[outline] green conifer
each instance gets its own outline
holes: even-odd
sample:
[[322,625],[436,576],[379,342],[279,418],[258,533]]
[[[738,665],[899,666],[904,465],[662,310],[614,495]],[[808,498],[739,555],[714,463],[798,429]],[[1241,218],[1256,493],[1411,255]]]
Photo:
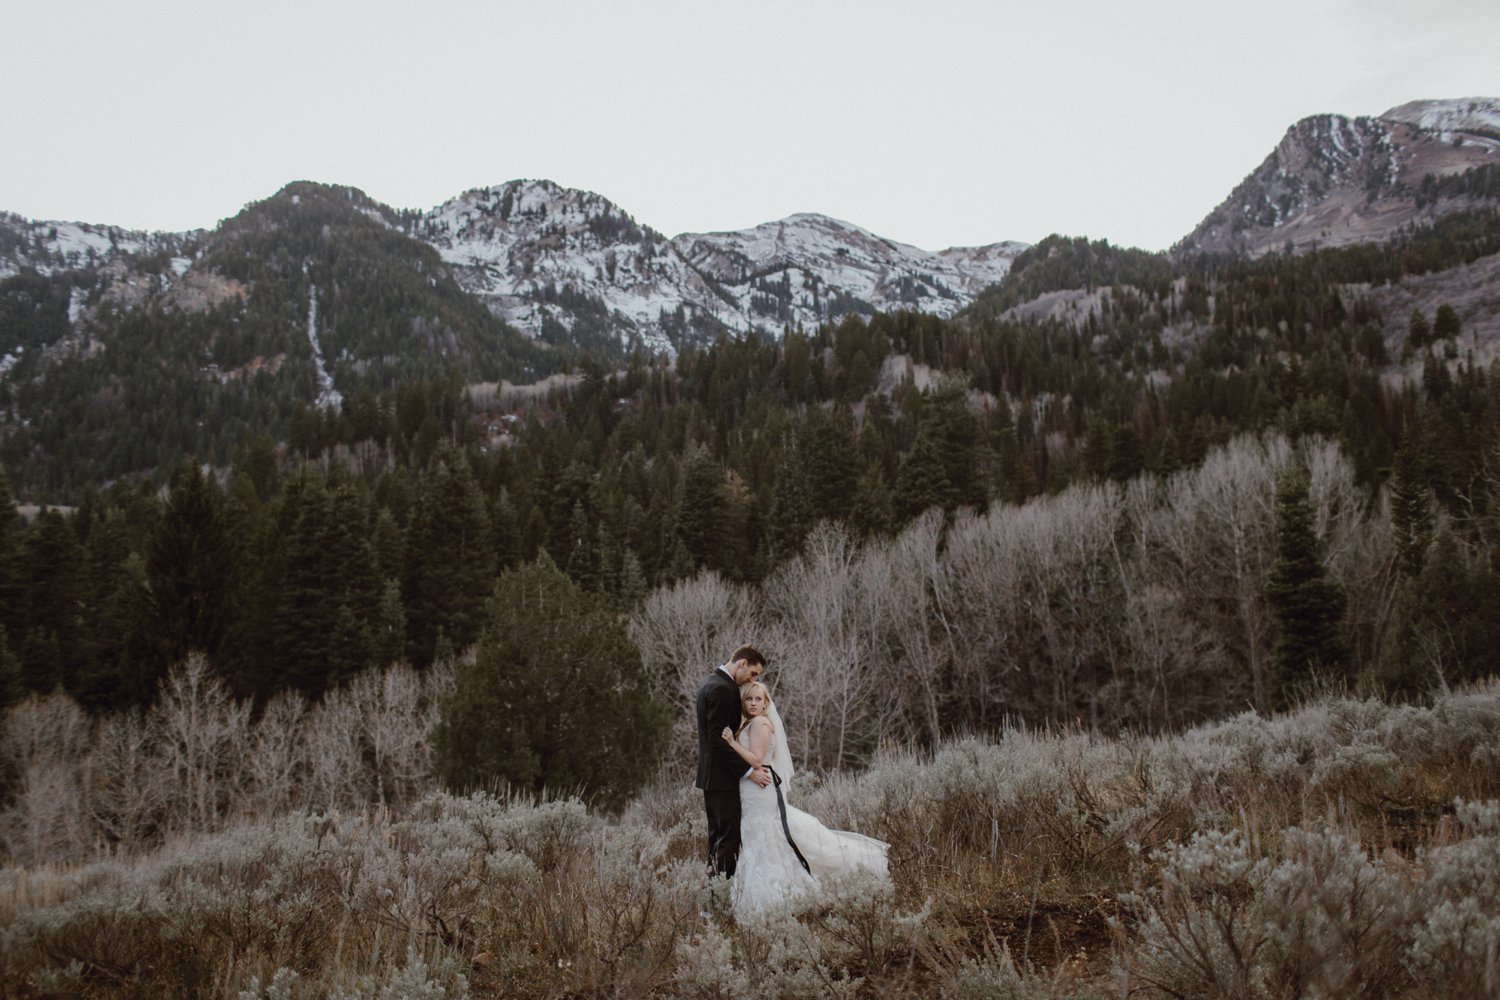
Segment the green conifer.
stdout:
[[215,664],[233,616],[231,601],[237,570],[237,550],[228,533],[221,495],[212,480],[205,476],[195,461],[186,462],[176,475],[165,506],[148,545],[145,570],[150,604],[149,640],[157,652],[149,666],[149,690],[154,691],[156,678],[185,658],[190,651],[201,651]]
[[0,711],[20,700],[26,694],[26,686],[24,682],[20,660],[11,649],[4,630],[0,628]]
[[729,545],[728,517],[729,499],[723,471],[718,462],[706,449],[698,449],[685,462],[677,500],[673,529],[674,534],[692,559],[694,566],[708,566],[721,567],[721,555]]
[[1347,656],[1341,633],[1345,601],[1342,592],[1327,578],[1322,562],[1321,543],[1315,531],[1307,476],[1304,470],[1293,469],[1283,474],[1277,485],[1275,518],[1276,558],[1269,575],[1266,593],[1276,626],[1275,659],[1277,674],[1270,693],[1273,704],[1283,707],[1289,703],[1296,688],[1310,679],[1315,672],[1342,669]]
[[1402,574],[1408,577],[1416,577],[1421,573],[1432,537],[1433,519],[1429,497],[1430,491],[1419,467],[1419,462],[1413,449],[1409,443],[1398,450],[1394,458],[1390,490],[1392,533],[1397,552],[1397,565]]
[[370,639],[371,656],[376,664],[386,666],[401,661],[406,652],[405,613],[401,598],[399,581],[388,579],[383,585],[378,613],[373,623]]
[[494,556],[491,530],[483,500],[464,456],[449,449],[435,459],[434,466],[422,480],[407,529],[401,594],[405,608],[409,663],[425,665],[433,661],[439,629],[444,633],[456,652],[465,649],[478,638],[484,607],[493,580]]
[[784,559],[799,551],[806,534],[812,525],[813,517],[810,489],[795,435],[790,435],[784,440],[777,456],[773,489],[766,527],[766,534],[772,560]]
[[930,508],[937,507],[947,511],[956,509],[958,492],[948,480],[947,471],[941,458],[935,432],[930,424],[925,423],[897,473],[894,500],[896,515],[902,521],[909,521]]
[[531,791],[579,792],[606,809],[620,808],[653,774],[669,733],[669,714],[651,690],[641,656],[606,597],[584,593],[546,558],[502,574],[487,610],[486,625],[473,659],[457,663],[453,691],[444,699],[433,739],[437,770],[446,784],[455,790],[492,788],[497,780]]
[[86,648],[85,641],[83,551],[69,519],[53,508],[40,512],[26,539],[20,568],[27,630],[21,645],[21,657],[29,688],[42,693],[59,684],[73,692]]
[[23,531],[17,505],[4,469],[0,466],[0,631],[8,630],[16,636],[24,625],[23,593],[19,584],[21,541]]

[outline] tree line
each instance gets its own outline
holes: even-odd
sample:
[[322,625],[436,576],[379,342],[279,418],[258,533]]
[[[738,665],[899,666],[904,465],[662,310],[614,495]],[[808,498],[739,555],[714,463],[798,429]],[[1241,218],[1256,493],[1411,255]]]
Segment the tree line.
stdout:
[[[1003,314],[948,321],[910,313],[851,319],[773,341],[727,337],[668,359],[634,355],[617,368],[586,357],[556,389],[521,400],[468,387],[458,373],[351,393],[340,410],[295,409],[285,441],[261,433],[240,437],[227,464],[182,462],[165,490],[145,477],[82,493],[71,515],[52,509],[23,525],[10,487],[0,490],[0,585],[5,699],[60,687],[94,710],[148,703],[171,664],[203,651],[235,694],[262,702],[286,688],[317,697],[369,665],[403,661],[421,669],[475,644],[497,576],[545,557],[577,587],[623,615],[660,589],[712,572],[731,584],[761,586],[805,553],[818,524],[841,523],[851,546],[887,544],[936,509],[945,540],[964,513],[1016,508],[1081,487],[1171,481],[1245,434],[1336,442],[1349,470],[1349,503],[1374,517],[1389,503],[1389,531],[1406,578],[1418,579],[1431,558],[1464,572],[1432,575],[1425,595],[1397,602],[1412,614],[1458,613],[1468,623],[1493,609],[1493,471],[1500,426],[1497,376],[1458,351],[1463,319],[1450,307],[1408,326],[1405,344],[1387,343],[1384,319],[1345,284],[1391,262],[1360,248],[1242,264],[1153,287],[1102,288],[1087,314],[1029,322]],[[1377,626],[1353,626],[1338,597],[1301,585],[1312,563],[1279,585],[1282,613],[1335,622],[1340,643],[1314,642],[1329,663],[1337,645],[1362,672],[1375,661]],[[1410,266],[1467,254],[1494,234],[1472,218],[1414,237],[1391,252]],[[1258,706],[1275,704],[1270,633],[1246,623],[1241,668]],[[1175,723],[1161,707],[1106,713],[1066,691],[1022,714]],[[1423,359],[1420,385],[1384,379],[1396,347]],[[1473,637],[1463,640],[1457,675],[1472,675],[1484,660]],[[1393,683],[1412,684],[1410,666],[1391,668]],[[1428,640],[1408,636],[1403,647],[1414,658]],[[1068,246],[1107,260],[1111,248]],[[1091,666],[1082,687],[1105,683]],[[1289,492],[1286,519],[1302,516]]]

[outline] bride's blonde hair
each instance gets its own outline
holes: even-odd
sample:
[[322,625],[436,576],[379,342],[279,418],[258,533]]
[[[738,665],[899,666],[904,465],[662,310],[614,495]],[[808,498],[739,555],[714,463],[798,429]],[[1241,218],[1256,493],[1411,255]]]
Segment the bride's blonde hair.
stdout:
[[[757,680],[744,685],[740,690],[740,697],[742,712],[742,722],[738,730],[742,731],[751,719],[744,710],[744,703],[748,697],[758,692],[765,698],[767,713],[772,703],[770,692],[764,683]],[[767,723],[773,725],[767,715],[763,713],[762,718],[766,718]]]

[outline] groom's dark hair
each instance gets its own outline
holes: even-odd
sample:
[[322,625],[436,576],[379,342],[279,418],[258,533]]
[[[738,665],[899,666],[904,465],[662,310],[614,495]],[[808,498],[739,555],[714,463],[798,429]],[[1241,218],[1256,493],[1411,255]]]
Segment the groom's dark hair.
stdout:
[[742,659],[747,661],[754,665],[766,666],[766,659],[753,645],[743,644],[735,649],[731,655],[728,662],[732,664]]

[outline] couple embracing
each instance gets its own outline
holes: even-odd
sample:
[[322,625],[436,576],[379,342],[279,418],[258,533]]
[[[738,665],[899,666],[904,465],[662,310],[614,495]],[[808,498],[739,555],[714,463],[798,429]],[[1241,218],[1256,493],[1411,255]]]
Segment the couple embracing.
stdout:
[[858,834],[831,830],[811,815],[787,804],[784,797],[793,771],[784,725],[766,687],[759,679],[767,661],[753,646],[744,645],[702,682],[697,693],[698,768],[696,786],[704,791],[708,828],[709,870],[731,879],[731,901],[736,914],[748,914],[792,903],[816,888],[820,878],[846,871],[865,870],[887,876],[887,844]]

